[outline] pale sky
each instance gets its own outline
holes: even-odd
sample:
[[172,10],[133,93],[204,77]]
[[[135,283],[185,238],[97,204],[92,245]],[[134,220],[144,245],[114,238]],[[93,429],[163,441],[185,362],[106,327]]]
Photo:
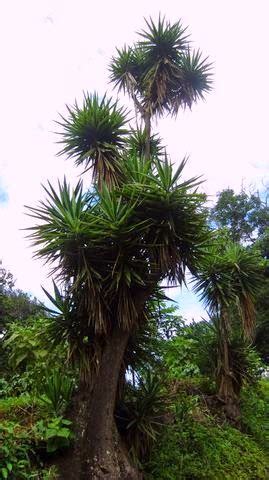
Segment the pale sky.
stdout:
[[[106,90],[110,91],[107,67],[116,47],[131,43],[136,37],[135,32],[144,27],[143,16],[157,18],[160,11],[172,22],[181,18],[184,25],[188,26],[194,47],[200,48],[214,64],[214,88],[204,101],[194,107],[192,112],[181,112],[176,120],[166,119],[159,124],[158,129],[173,160],[178,163],[186,153],[190,158],[184,176],[202,175],[206,181],[202,188],[213,198],[217,192],[228,186],[238,191],[242,184],[258,188],[269,182],[268,138],[269,82],[268,48],[269,42],[269,0],[225,0],[140,1],[130,2],[115,0],[111,2],[104,1],[32,0],[17,1],[7,0],[1,3],[0,35],[1,61],[0,115],[1,129],[0,188],[0,258],[17,280],[17,287],[30,292],[40,299],[44,299],[40,284],[50,289],[51,281],[46,278],[47,271],[39,261],[32,259],[32,251],[22,229],[33,222],[25,216],[24,204],[33,205],[43,196],[40,184],[49,179],[54,182],[65,174],[73,183],[77,181],[79,172],[71,162],[55,156],[57,150],[54,120],[58,120],[58,112],[65,113],[65,105],[81,99],[83,91],[97,91],[101,96]],[[201,308],[190,295],[177,296],[182,314],[189,318],[200,314]],[[91,181],[86,175],[84,182]]]

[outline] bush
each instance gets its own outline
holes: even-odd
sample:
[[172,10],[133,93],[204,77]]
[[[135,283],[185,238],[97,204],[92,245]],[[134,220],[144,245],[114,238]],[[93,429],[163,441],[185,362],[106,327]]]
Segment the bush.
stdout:
[[146,467],[146,478],[151,480],[155,479],[162,480],[224,480],[255,480],[268,478],[267,463],[264,453],[251,438],[229,425],[217,425],[210,416],[205,414],[200,409],[200,419],[198,413],[197,404],[192,396],[189,401],[186,395],[174,406],[173,421],[164,427],[158,442],[153,449],[150,461]]
[[47,405],[51,411],[53,413],[57,416],[62,414],[70,402],[73,393],[74,383],[72,379],[63,375],[59,370],[53,370],[50,375],[47,375],[45,381],[43,388],[44,394],[41,398]]
[[264,379],[259,382],[257,388],[249,387],[242,390],[241,400],[242,426],[247,433],[252,435],[265,451],[269,453],[269,379]]
[[61,417],[52,417],[47,405],[39,400],[28,395],[24,395],[20,397],[12,397],[0,400],[0,480],[23,480],[27,479],[46,480],[53,480],[57,478],[55,469],[51,469],[43,470],[41,459],[46,458],[48,454],[53,454],[57,451],[69,446],[74,434],[70,430],[71,422]]
[[69,446],[71,441],[73,437],[73,433],[70,429],[71,422],[61,417],[56,417],[46,422],[42,420],[38,421],[34,427],[35,436],[35,440],[37,444],[43,443],[46,447],[46,451],[49,453],[53,453],[64,448]]
[[30,443],[30,439],[26,430],[22,429],[20,425],[13,422],[0,422],[0,478],[5,479],[13,479],[15,480],[28,479],[31,469],[29,454],[31,450]]
[[168,369],[168,377],[172,379],[179,379],[190,378],[195,377],[200,375],[200,371],[198,365],[198,350],[197,341],[183,336],[178,336],[171,339],[170,341],[166,343],[165,356],[165,363]]
[[133,386],[129,385],[125,392],[125,397],[116,410],[116,418],[117,424],[122,436],[125,440],[130,454],[134,462],[139,465],[141,460],[147,458],[149,452],[153,444],[157,439],[163,422],[163,418],[167,404],[167,394],[164,389],[161,379],[149,371],[147,371],[144,377],[140,377],[137,385]]

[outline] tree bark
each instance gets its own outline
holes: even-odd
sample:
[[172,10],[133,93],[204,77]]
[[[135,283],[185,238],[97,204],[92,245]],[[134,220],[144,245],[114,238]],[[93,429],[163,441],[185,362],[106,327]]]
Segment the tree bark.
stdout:
[[223,358],[222,359],[222,365],[220,371],[219,387],[218,394],[224,401],[233,400],[237,397],[236,396],[233,386],[233,381],[230,363],[229,354],[229,347],[228,342],[226,338],[221,338],[221,350]]
[[106,479],[117,480],[122,478],[119,456],[120,444],[114,421],[114,413],[117,390],[122,361],[124,353],[129,337],[129,333],[116,328],[105,345],[99,368],[98,374],[93,389],[89,419],[85,433],[84,447],[82,467],[81,480],[96,479]]
[[141,478],[139,472],[131,466],[128,457],[117,430],[114,418],[114,411],[120,373],[122,365],[122,360],[129,336],[128,332],[115,328],[104,347],[97,376],[92,389],[81,390],[77,396],[72,414],[75,431],[75,443],[73,451],[59,463],[60,475],[60,480],[137,480]]
[[238,422],[240,418],[239,398],[235,388],[235,379],[233,375],[232,368],[230,360],[229,342],[225,334],[221,341],[222,363],[219,374],[219,382],[218,395],[219,399],[223,402],[223,410],[226,416],[230,421],[234,422]]

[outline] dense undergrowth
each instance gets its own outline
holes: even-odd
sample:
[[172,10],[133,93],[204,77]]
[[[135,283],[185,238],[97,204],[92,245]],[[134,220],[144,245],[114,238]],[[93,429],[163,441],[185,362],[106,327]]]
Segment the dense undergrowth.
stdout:
[[38,397],[26,393],[16,397],[9,397],[0,399],[0,478],[17,480],[24,479],[33,479],[52,480],[56,477],[56,467],[52,466],[55,458],[63,449],[69,446],[73,436],[71,429],[71,422],[60,414],[55,412],[54,405],[46,395]]
[[[240,430],[215,416],[212,416],[203,401],[203,397],[180,394],[172,408],[172,419],[169,424],[164,427],[160,436],[154,447],[149,461],[146,466],[147,478],[152,480],[157,478],[161,480],[197,479],[220,480],[224,479],[233,480],[238,479],[243,480],[268,479],[268,400],[268,381],[263,381],[256,392],[245,391],[242,403],[242,422]],[[261,392],[259,388],[267,389],[267,394]]]
[[[141,349],[147,347],[152,353],[145,356],[140,352],[141,360],[135,364],[136,375],[127,375],[127,382],[119,400],[115,414],[118,427],[132,460],[143,473],[145,480],[203,480],[251,480],[268,478],[269,443],[269,380],[264,376],[265,368],[255,350],[248,348],[244,350],[239,349],[243,379],[243,386],[240,396],[240,417],[235,421],[228,419],[216,394],[216,384],[214,376],[215,354],[215,330],[207,323],[194,324],[187,326],[176,316],[173,308],[163,305],[158,329],[149,336],[147,331],[140,338]],[[0,381],[0,479],[9,480],[54,480],[59,479],[57,466],[74,441],[74,428],[68,417],[68,411],[78,384],[78,371],[66,363],[66,352],[64,348],[50,349],[47,337],[49,318],[30,318],[24,328],[21,324],[12,323],[7,338],[2,346],[2,360],[6,367]],[[238,340],[232,345],[236,353],[238,348]]]
[[[211,479],[215,480],[229,479],[251,480],[268,478],[269,440],[269,380],[261,380],[255,389],[246,388],[243,393],[241,402],[242,414],[240,428],[231,425],[220,416],[213,415],[206,402],[206,395],[201,392],[197,395],[197,383],[190,393],[190,382],[181,382],[179,391],[167,402],[162,422],[155,408],[157,404],[145,398],[149,403],[147,411],[140,403],[140,410],[144,409],[144,416],[137,410],[141,417],[136,416],[135,430],[131,431],[134,439],[138,429],[141,435],[138,439],[143,443],[143,434],[147,433],[150,423],[159,424],[159,428],[152,430],[152,443],[145,462],[139,462],[147,480]],[[27,394],[23,394],[17,397],[1,398],[0,406],[0,478],[14,480],[29,479],[52,480],[57,478],[57,470],[54,464],[63,451],[72,441],[72,424],[62,416],[56,416],[50,403]],[[144,431],[141,425],[144,420]]]

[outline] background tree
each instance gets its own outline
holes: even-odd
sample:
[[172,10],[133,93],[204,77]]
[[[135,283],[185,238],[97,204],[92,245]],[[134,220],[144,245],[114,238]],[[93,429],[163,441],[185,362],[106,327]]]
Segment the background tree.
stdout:
[[36,298],[33,298],[28,294],[19,289],[14,288],[15,286],[15,281],[13,275],[2,266],[2,262],[0,262],[0,333],[4,333],[9,323],[13,321],[24,321],[31,316],[35,315],[42,310],[42,306],[40,302],[38,302]]
[[265,233],[265,229],[269,227],[269,210],[268,201],[269,191],[265,190],[262,195],[263,200],[258,192],[249,194],[244,190],[242,189],[240,193],[236,194],[233,189],[228,188],[218,193],[218,196],[216,204],[210,211],[210,219],[217,228],[226,228],[231,237],[232,241],[237,242],[253,242],[259,237]]
[[230,346],[239,321],[244,337],[251,341],[255,328],[255,309],[254,305],[255,297],[262,281],[262,267],[260,258],[256,254],[237,244],[220,241],[220,243],[213,246],[210,253],[204,260],[196,277],[194,291],[198,293],[208,309],[210,315],[214,320],[217,330],[219,342],[218,346],[216,379],[218,388],[218,396],[228,405],[236,406],[242,384],[242,380],[235,365],[237,360],[233,354],[234,350]]
[[[224,229],[229,237],[240,243],[247,244],[252,248],[264,259],[269,259],[269,217],[268,194],[268,189],[266,186],[263,192],[249,194],[243,189],[238,195],[231,189],[226,189],[219,193],[217,202],[210,212],[210,221],[219,229]],[[265,262],[263,278],[263,283],[257,292],[255,301],[257,325],[253,340],[256,350],[261,354],[264,361],[268,362],[269,352],[268,346],[269,334],[269,307],[268,303],[269,293],[269,271],[268,266]]]
[[44,312],[42,306],[42,304],[25,292],[15,288],[15,280],[11,272],[2,266],[2,262],[0,262],[0,375],[4,375],[9,371],[8,362],[8,357],[4,347],[3,347],[5,338],[6,338],[11,330],[11,326],[14,322],[18,322],[22,326],[28,323],[31,317],[35,317],[41,314],[44,316]]

